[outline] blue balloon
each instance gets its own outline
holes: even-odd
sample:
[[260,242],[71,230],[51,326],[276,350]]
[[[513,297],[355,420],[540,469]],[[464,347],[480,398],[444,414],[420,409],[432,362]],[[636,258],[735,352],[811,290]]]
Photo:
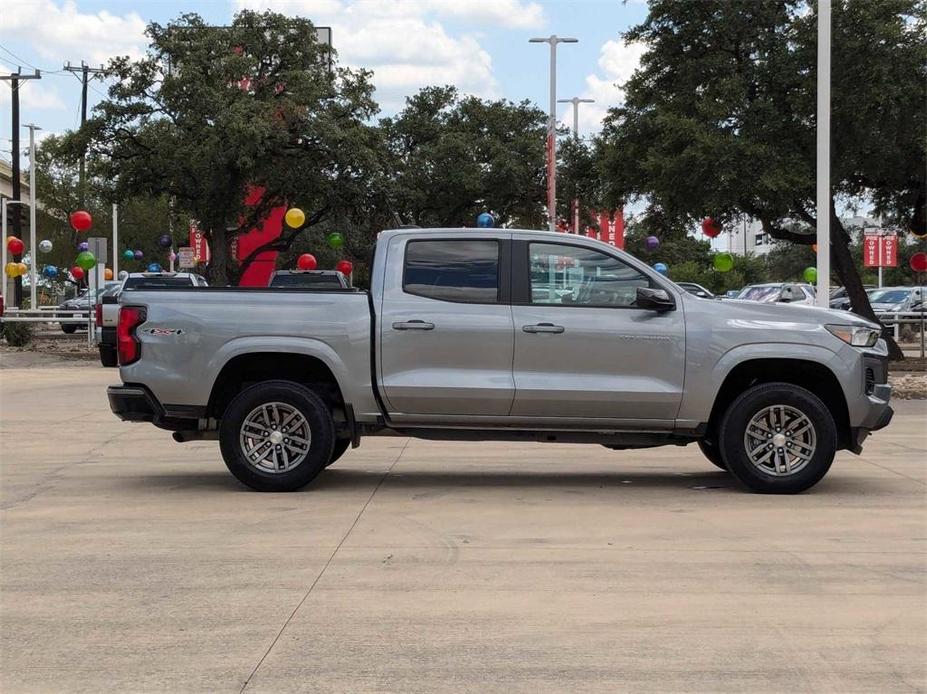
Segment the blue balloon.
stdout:
[[56,267],[50,265],[43,268],[43,275],[47,278],[52,279],[57,277],[58,271]]
[[493,228],[495,225],[495,219],[492,214],[485,212],[478,215],[477,220],[477,227],[482,228]]
[[147,271],[153,273],[158,273],[162,271],[162,267],[157,263],[150,263],[147,267]]
[[668,266],[664,263],[658,262],[653,265],[653,267],[659,274],[667,275],[668,271]]
[[80,242],[78,245],[78,250],[81,252],[88,251],[89,249],[89,243],[85,241],[84,242]]

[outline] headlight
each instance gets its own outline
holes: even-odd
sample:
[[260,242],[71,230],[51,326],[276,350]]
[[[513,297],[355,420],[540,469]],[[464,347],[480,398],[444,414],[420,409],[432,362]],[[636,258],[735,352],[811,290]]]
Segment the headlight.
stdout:
[[871,347],[876,343],[880,336],[880,330],[861,326],[833,325],[825,325],[826,329],[832,334],[846,343],[856,347]]

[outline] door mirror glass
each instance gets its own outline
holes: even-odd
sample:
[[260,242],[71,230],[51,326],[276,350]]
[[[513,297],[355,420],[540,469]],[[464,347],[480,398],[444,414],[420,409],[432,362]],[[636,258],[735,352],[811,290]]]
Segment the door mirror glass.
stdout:
[[781,291],[779,298],[779,302],[788,303],[794,300],[793,290],[789,287],[784,287]]
[[655,289],[642,287],[638,287],[636,291],[636,306],[640,308],[657,311],[659,312],[673,310],[675,307],[675,303],[668,292],[662,289]]

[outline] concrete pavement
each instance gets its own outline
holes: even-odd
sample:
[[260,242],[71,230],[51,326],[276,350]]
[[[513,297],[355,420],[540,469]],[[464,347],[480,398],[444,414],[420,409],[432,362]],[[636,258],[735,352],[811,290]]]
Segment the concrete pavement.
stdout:
[[5,692],[89,691],[272,692],[303,691],[925,691],[927,640],[927,402],[899,402],[895,423],[870,439],[861,458],[842,452],[827,478],[810,492],[795,498],[741,493],[692,446],[620,453],[597,446],[437,443],[397,438],[367,439],[301,493],[268,496],[243,489],[225,469],[214,443],[174,444],[166,431],[118,422],[108,411],[103,387],[117,378],[116,371],[83,364],[0,370],[0,625],[2,632],[0,687]]

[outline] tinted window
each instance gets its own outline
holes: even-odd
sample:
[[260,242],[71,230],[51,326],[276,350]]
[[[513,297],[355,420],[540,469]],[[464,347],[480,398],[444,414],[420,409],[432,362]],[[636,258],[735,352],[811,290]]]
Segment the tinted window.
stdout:
[[189,287],[193,286],[191,279],[187,277],[168,277],[131,277],[126,279],[125,284],[125,289],[135,289],[184,286]]
[[407,244],[404,269],[403,288],[406,292],[440,300],[475,303],[494,303],[498,301],[499,242],[493,240],[439,240],[435,241],[412,241]]
[[270,287],[306,287],[310,286],[322,288],[329,287],[343,287],[337,276],[333,275],[314,275],[290,274],[282,275],[278,274],[273,277]]
[[530,243],[529,250],[531,285],[531,303],[536,304],[565,304],[597,306],[631,307],[635,304],[637,287],[651,287],[650,279],[638,270],[612,256],[590,249],[558,244]]

